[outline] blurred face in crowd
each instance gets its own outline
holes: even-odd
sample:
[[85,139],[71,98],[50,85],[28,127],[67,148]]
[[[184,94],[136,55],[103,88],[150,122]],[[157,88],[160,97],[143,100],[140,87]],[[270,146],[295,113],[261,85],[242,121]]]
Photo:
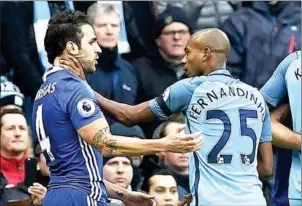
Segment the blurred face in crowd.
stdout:
[[26,120],[24,116],[20,114],[6,114],[2,117],[1,122],[1,153],[9,157],[22,157],[23,153],[27,151],[29,144],[29,132]]
[[173,176],[169,175],[153,175],[149,180],[149,194],[155,197],[155,199],[157,206],[177,206],[178,201],[179,199],[178,195],[177,184]]
[[131,163],[131,162],[128,158],[124,157],[115,157],[111,159],[105,164],[103,169],[104,173],[104,178],[108,181],[118,185],[124,188],[128,188],[132,180],[133,176],[133,169]]
[[92,73],[96,71],[97,59],[99,58],[98,55],[102,51],[97,43],[97,41],[93,28],[88,24],[86,24],[81,27],[81,29],[83,36],[81,40],[81,49],[74,44],[70,42],[67,43],[68,50],[72,53],[77,57],[83,68],[85,73]]
[[190,36],[189,29],[185,24],[178,22],[174,22],[170,24],[165,26],[163,30],[161,31],[161,35],[156,39],[156,43],[157,45],[168,57],[173,58],[182,58],[184,55],[184,49],[187,42]]
[[112,48],[116,47],[117,44],[119,39],[120,29],[121,31],[120,24],[120,18],[118,14],[114,12],[111,12],[107,14],[105,13],[96,17],[94,21],[94,27],[97,39],[98,44],[103,47],[106,48]]
[[[187,154],[179,153],[166,152],[162,152],[161,154],[165,164],[166,165],[171,168],[173,168],[181,173],[186,174],[188,174],[188,169],[189,165],[188,162],[188,158]],[[173,122],[171,122],[166,126],[165,133],[167,135],[176,131],[177,129],[178,128],[182,126],[184,124]]]

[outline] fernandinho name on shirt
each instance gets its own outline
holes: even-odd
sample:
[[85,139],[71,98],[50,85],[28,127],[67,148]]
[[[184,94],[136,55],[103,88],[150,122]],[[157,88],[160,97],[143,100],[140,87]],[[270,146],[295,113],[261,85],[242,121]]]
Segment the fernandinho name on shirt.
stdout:
[[301,68],[298,67],[295,71],[294,69],[294,73],[296,80],[302,79],[301,78],[301,70],[300,72]]
[[197,120],[203,110],[207,109],[207,108],[210,104],[216,102],[214,101],[222,100],[228,97],[241,97],[245,98],[255,104],[260,113],[262,117],[262,119],[264,119],[265,109],[264,111],[265,106],[262,102],[258,97],[258,95],[254,94],[253,91],[241,88],[237,86],[235,87],[230,86],[228,87],[221,87],[217,89],[207,92],[203,98],[198,98],[197,102],[193,103],[190,109],[189,116]]
[[55,82],[53,83],[47,84],[46,86],[38,90],[37,95],[36,93],[35,101],[40,99],[44,97],[49,94],[51,94],[55,92],[55,86],[57,83]]

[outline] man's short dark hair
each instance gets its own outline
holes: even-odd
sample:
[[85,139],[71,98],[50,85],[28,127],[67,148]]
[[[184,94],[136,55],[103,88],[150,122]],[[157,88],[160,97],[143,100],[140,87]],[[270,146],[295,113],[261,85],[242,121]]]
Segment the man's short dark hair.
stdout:
[[3,125],[2,123],[2,119],[4,115],[9,114],[18,114],[22,115],[26,120],[26,117],[24,113],[18,109],[6,109],[2,111],[0,115],[0,135],[1,133],[1,129]]
[[89,24],[86,16],[83,12],[71,10],[66,10],[53,15],[49,22],[48,27],[44,41],[45,49],[47,53],[49,63],[53,63],[55,58],[63,53],[67,42],[71,41],[77,44],[81,49],[81,41],[83,34],[81,31],[81,26],[85,24]]
[[182,124],[183,123],[183,119],[181,115],[179,114],[175,114],[173,115],[168,119],[170,120],[168,120],[162,124],[159,132],[159,137],[157,138],[162,138],[166,136],[167,135],[169,134],[166,134],[166,130],[167,126],[171,123],[178,123]]
[[153,176],[160,175],[168,176],[172,176],[175,180],[176,182],[176,179],[172,172],[167,169],[158,169],[156,170],[152,173],[151,174],[149,177],[145,177],[142,187],[142,190],[148,193],[149,193],[150,189],[150,180]]

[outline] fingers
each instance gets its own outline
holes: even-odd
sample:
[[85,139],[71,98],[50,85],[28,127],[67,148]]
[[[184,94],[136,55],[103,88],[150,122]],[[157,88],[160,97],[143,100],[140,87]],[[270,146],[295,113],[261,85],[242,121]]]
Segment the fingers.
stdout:
[[204,143],[204,139],[202,135],[201,136],[201,132],[197,132],[192,134],[186,135],[186,137],[184,138],[187,142],[186,144],[187,148],[186,146],[186,151],[183,152],[187,152],[198,151],[203,144]]
[[143,199],[154,199],[154,196],[149,195],[144,193],[142,193],[141,196]]
[[177,128],[176,132],[179,133],[185,129],[186,125],[186,124],[183,125]]
[[156,206],[156,201],[153,199],[151,199],[150,205],[152,206]]
[[43,198],[45,195],[47,191],[47,188],[46,188],[40,184],[38,183],[34,183],[33,186],[29,187],[28,192],[31,194],[40,198]]
[[74,57],[70,55],[68,55],[68,58],[71,59],[78,68],[81,68],[81,65],[77,58]]

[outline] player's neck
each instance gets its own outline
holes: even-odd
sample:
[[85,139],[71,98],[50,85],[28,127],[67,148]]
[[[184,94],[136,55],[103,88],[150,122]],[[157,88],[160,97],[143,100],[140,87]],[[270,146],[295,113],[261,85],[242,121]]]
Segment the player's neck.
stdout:
[[60,57],[56,57],[53,64],[54,67],[60,67]]

